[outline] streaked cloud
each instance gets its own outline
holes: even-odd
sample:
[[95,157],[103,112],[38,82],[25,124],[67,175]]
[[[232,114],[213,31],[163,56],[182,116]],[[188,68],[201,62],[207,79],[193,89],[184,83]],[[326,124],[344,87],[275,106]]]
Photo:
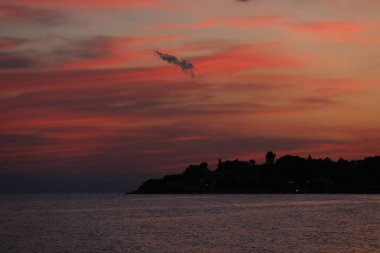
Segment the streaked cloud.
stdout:
[[196,29],[209,29],[217,27],[226,27],[232,29],[273,29],[289,33],[309,34],[322,39],[329,39],[340,42],[355,39],[354,35],[362,34],[377,29],[377,24],[369,21],[347,20],[330,20],[310,21],[298,20],[286,14],[277,15],[255,16],[227,16],[202,20],[188,24],[161,24],[144,27],[148,30],[163,31],[177,29],[186,29],[190,31]]
[[265,43],[264,44],[234,45],[220,52],[211,55],[198,57],[193,60],[203,74],[218,74],[223,73],[227,74],[236,73],[253,69],[265,69],[288,68],[294,68],[303,66],[305,64],[302,58],[295,55],[277,50],[282,46],[275,43]]
[[232,16],[209,19],[193,23],[192,25],[196,27],[205,28],[215,26],[230,26],[238,28],[255,27],[267,27],[273,25],[278,25],[287,21],[287,17],[278,15],[274,15],[272,16],[239,16],[241,17]]
[[0,5],[0,20],[3,22],[29,23],[36,23],[44,25],[56,25],[60,24],[66,20],[66,17],[61,12],[54,10],[35,7],[31,7],[15,5]]
[[26,69],[31,68],[36,65],[36,61],[28,57],[25,57],[21,54],[17,52],[0,52],[0,71],[6,69]]
[[31,40],[29,40],[24,38],[6,37],[0,37],[0,50],[7,50],[14,49],[25,44]]
[[[129,8],[144,9],[148,8],[157,9],[175,8],[176,5],[173,2],[165,0],[146,0],[134,1],[114,0],[108,1],[110,0],[96,0],[89,2],[85,0],[64,0],[60,1],[38,0],[28,0],[27,4],[30,5],[42,6],[53,7],[70,7],[75,8],[73,7],[96,8]],[[14,0],[13,3],[16,4],[25,4],[25,0]]]

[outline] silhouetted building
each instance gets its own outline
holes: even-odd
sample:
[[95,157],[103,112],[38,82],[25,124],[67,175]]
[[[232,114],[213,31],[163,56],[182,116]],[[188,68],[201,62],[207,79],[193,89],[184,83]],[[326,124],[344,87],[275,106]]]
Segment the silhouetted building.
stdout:
[[276,155],[274,152],[270,151],[268,151],[266,155],[266,163],[269,164],[274,164],[275,159]]

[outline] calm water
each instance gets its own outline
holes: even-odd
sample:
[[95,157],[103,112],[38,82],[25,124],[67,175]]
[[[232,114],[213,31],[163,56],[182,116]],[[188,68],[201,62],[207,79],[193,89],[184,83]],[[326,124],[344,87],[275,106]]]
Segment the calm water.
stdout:
[[43,194],[39,195],[0,195],[0,252],[182,252],[380,252],[380,195],[151,195],[93,194]]

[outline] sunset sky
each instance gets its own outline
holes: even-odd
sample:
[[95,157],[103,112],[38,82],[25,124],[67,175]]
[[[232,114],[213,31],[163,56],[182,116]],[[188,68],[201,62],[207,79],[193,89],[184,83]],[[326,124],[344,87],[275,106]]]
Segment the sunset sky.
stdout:
[[[280,156],[286,154],[306,156],[354,159],[380,154],[380,0],[325,0],[311,1],[289,0],[195,0],[191,1],[173,0],[16,0],[0,2],[0,172],[119,173],[166,173],[181,172],[188,164],[206,161],[212,164],[219,159],[254,159],[262,163],[265,152],[271,149]],[[183,72],[178,66],[162,61],[155,53],[156,49],[193,63],[195,77]]]

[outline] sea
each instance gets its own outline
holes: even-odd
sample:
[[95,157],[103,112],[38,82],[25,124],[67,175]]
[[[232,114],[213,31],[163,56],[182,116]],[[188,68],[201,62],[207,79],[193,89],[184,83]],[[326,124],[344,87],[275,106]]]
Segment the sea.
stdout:
[[0,195],[0,253],[47,252],[178,252],[321,252],[380,252],[380,195],[253,195],[130,195],[113,193],[101,194],[96,193],[86,194],[26,194]]

